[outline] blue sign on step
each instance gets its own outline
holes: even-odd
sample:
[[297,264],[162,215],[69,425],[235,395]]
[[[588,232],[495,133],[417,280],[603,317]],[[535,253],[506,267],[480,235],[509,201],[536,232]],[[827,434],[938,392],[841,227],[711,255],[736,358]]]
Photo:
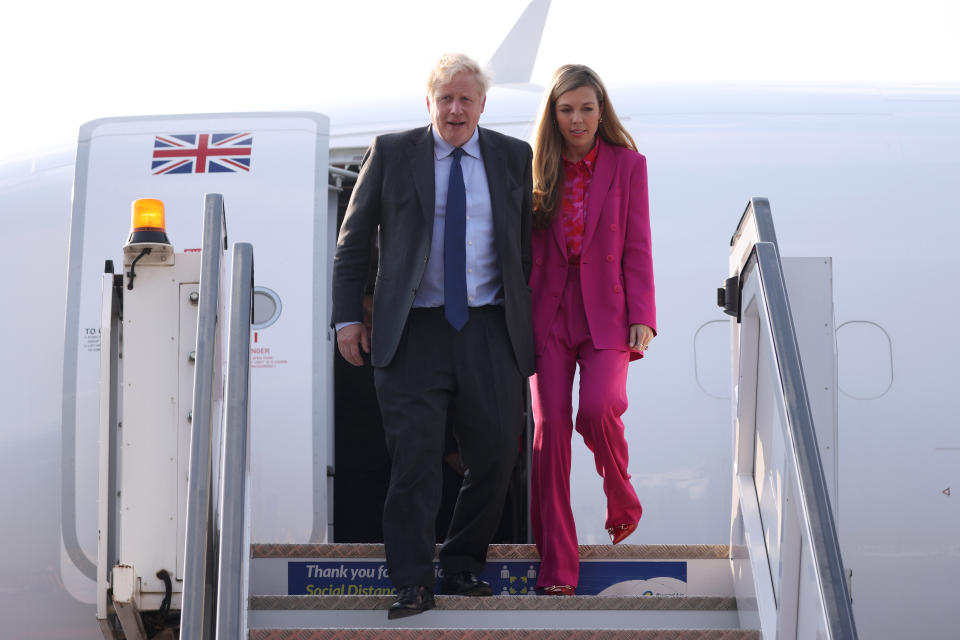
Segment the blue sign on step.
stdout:
[[[580,565],[580,574],[577,595],[686,596],[687,576],[687,563],[683,561],[583,561]],[[325,560],[321,561],[288,561],[288,595],[395,595],[396,591],[389,579],[385,561],[348,561]],[[509,562],[490,562],[480,577],[491,583],[495,595],[529,595],[534,593],[540,561]],[[442,572],[438,563],[434,563],[436,593],[441,593]]]

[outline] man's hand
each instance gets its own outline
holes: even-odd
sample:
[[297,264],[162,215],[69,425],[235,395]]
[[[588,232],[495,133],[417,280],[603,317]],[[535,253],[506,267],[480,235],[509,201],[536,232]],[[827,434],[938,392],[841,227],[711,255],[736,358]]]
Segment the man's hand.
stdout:
[[337,339],[338,347],[342,356],[352,365],[359,366],[363,365],[363,360],[360,349],[362,348],[363,353],[369,353],[370,349],[370,334],[366,326],[361,323],[348,325],[342,328],[337,332]]

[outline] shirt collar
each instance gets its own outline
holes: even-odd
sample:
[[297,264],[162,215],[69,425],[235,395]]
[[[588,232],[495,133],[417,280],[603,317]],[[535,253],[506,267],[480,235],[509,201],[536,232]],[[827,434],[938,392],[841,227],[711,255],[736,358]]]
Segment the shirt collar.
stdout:
[[575,163],[568,160],[561,154],[565,166],[570,167],[577,166],[582,163],[586,168],[590,174],[592,174],[598,154],[600,146],[600,139],[598,135],[592,148],[579,162]]
[[[431,124],[431,129],[434,141],[434,152],[436,160],[444,159],[452,153],[454,147],[442,138],[437,131]],[[478,126],[471,137],[462,147],[466,155],[479,159],[480,158],[479,131]]]

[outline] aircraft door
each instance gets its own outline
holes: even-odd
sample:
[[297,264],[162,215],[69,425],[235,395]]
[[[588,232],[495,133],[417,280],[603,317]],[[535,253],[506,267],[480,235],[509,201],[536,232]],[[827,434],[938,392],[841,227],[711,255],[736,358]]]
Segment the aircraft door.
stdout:
[[327,408],[332,406],[332,345],[328,331],[329,237],[327,179],[329,124],[325,115],[302,112],[111,118],[93,121],[81,127],[75,175],[69,253],[63,383],[62,434],[65,450],[63,472],[61,576],[69,591],[79,600],[94,602],[97,546],[97,460],[100,348],[96,335],[100,322],[100,278],[105,258],[121,264],[120,249],[129,232],[131,201],[146,196],[165,201],[169,239],[180,251],[199,251],[204,193],[222,193],[227,207],[228,240],[253,242],[257,253],[256,282],[272,293],[274,304],[269,320],[251,335],[251,500],[253,541],[288,542],[326,541],[328,533],[327,492],[328,430]]

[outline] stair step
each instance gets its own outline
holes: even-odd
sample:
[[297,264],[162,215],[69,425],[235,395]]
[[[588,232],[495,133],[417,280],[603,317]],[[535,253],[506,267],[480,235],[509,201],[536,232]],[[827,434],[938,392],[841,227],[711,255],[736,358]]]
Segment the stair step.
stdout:
[[[651,610],[664,611],[723,611],[736,610],[736,599],[731,597],[642,597],[632,596],[616,597],[594,596],[530,596],[524,597],[508,596],[473,597],[436,595],[436,610],[488,611],[531,611],[536,610],[565,611],[608,610],[617,611],[627,610],[640,611]],[[249,610],[327,610],[386,610],[394,600],[395,596],[250,596]]]
[[468,640],[760,640],[760,631],[731,629],[723,630],[678,629],[674,630],[581,630],[521,629],[441,629],[405,628],[401,629],[362,629],[354,630],[332,629],[259,629],[250,631],[250,640]]
[[395,598],[391,596],[254,596],[250,598],[248,620],[251,629],[381,629],[418,628],[474,630],[516,629],[537,630],[621,630],[626,629],[655,630],[730,629],[740,626],[734,597],[620,597],[586,596],[561,597],[541,596],[520,597],[516,596],[464,597],[440,595],[436,597],[436,608],[414,617],[389,621],[385,613]]
[[[694,596],[730,597],[734,596],[728,545],[583,545],[578,548],[581,561],[578,595],[599,596]],[[250,595],[258,596],[393,596],[395,592],[388,576],[383,544],[252,544]],[[540,562],[535,545],[490,545],[488,553],[488,563],[480,577],[490,582],[497,596],[525,597],[533,592],[539,574]],[[440,566],[435,562],[436,590],[439,592]]]
[[[616,545],[579,545],[578,550],[581,560],[614,560],[621,559],[644,560],[688,559],[692,560],[709,559],[729,559],[729,545],[640,545],[620,544]],[[317,543],[297,544],[283,543],[277,544],[262,543],[251,545],[251,558],[294,558],[381,559],[385,557],[383,544],[349,543]],[[535,545],[519,544],[489,545],[488,561],[540,559]]]

